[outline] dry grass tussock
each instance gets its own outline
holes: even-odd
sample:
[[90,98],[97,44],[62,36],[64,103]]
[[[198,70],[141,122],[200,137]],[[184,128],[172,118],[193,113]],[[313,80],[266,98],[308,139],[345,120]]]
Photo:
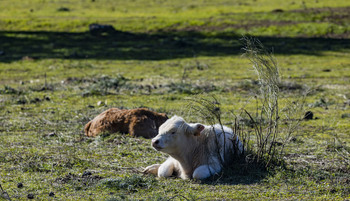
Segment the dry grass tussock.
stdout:
[[[303,97],[300,101],[295,101],[291,104],[286,104],[288,105],[280,109],[280,92],[281,80],[277,62],[272,54],[268,52],[259,40],[252,38],[245,37],[242,39],[245,44],[245,56],[250,60],[258,77],[259,87],[259,92],[255,95],[256,99],[256,103],[255,112],[252,112],[245,108],[241,108],[238,112],[234,111],[229,112],[234,121],[231,126],[242,142],[244,146],[244,153],[239,161],[246,163],[254,163],[260,167],[267,168],[283,165],[284,148],[288,143],[302,120],[302,115],[305,108],[305,102]],[[201,118],[211,125],[218,123],[223,127],[224,123],[222,119],[223,112],[220,106],[219,100],[213,96],[210,98],[197,96],[197,97],[189,99],[190,103],[189,105],[190,109],[201,116]]]

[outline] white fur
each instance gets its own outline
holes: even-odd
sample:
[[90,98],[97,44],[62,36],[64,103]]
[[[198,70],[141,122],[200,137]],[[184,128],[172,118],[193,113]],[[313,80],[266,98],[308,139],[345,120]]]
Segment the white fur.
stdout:
[[198,179],[204,179],[220,172],[223,165],[227,163],[233,157],[234,151],[234,142],[240,155],[243,151],[243,146],[237,136],[233,134],[233,130],[227,127],[218,125],[210,126],[205,126],[199,123],[191,124],[186,123],[181,117],[175,116],[166,121],[159,129],[159,133],[156,137],[152,139],[152,146],[157,150],[168,154],[171,156],[161,165],[158,164],[147,167],[144,172],[158,175],[160,177],[169,177],[175,174],[183,179],[187,179],[191,178]]

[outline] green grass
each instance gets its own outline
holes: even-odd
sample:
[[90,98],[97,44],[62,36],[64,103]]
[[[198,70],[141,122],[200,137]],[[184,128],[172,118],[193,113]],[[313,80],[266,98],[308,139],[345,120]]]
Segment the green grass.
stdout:
[[[26,1],[5,1],[0,1],[0,184],[13,200],[26,200],[29,193],[39,200],[208,200],[220,199],[257,200],[343,200],[350,199],[349,177],[350,127],[348,114],[350,114],[350,84],[349,2],[321,0],[315,1],[279,1],[275,0],[237,1],[168,1],[164,0],[104,1],[100,0],[50,1],[46,0]],[[142,168],[155,163],[162,163],[167,156],[152,149],[149,140],[118,134],[105,135],[93,139],[84,137],[83,126],[95,116],[110,107],[121,107],[126,108],[147,107],[160,112],[183,116],[186,120],[205,123],[201,117],[189,109],[187,99],[201,93],[208,97],[214,95],[219,99],[225,125],[232,125],[234,120],[230,111],[240,112],[241,107],[255,113],[255,94],[258,90],[257,78],[249,61],[243,56],[241,34],[250,34],[256,37],[268,48],[272,48],[279,65],[284,84],[282,90],[280,103],[282,108],[301,98],[304,91],[311,90],[306,99],[307,109],[313,112],[316,119],[302,122],[293,139],[286,145],[285,166],[267,170],[238,164],[228,168],[221,174],[205,181],[185,181],[173,178],[161,179],[141,173]],[[98,35],[88,33],[88,25],[95,22],[113,25],[120,32]],[[55,194],[54,198],[49,196],[50,191]],[[22,182],[22,189],[16,186]],[[105,105],[97,105],[100,100]]]

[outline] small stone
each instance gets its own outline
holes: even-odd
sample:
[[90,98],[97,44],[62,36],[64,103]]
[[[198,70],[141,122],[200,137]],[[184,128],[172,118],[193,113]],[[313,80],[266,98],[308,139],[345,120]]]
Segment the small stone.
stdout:
[[312,120],[313,118],[313,112],[309,111],[307,111],[304,116],[304,119],[307,120]]
[[47,135],[50,137],[56,136],[56,133],[54,132],[50,133]]
[[22,188],[23,187],[23,183],[18,183],[17,186],[18,188]]
[[34,199],[34,195],[32,194],[28,194],[27,197],[29,199]]

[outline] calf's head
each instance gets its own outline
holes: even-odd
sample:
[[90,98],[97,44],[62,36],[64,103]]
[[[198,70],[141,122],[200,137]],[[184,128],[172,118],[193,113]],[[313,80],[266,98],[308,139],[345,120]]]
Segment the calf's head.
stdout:
[[196,137],[200,135],[201,132],[204,128],[204,126],[200,124],[189,124],[185,122],[182,118],[177,116],[173,116],[172,118],[168,119],[165,123],[161,125],[159,129],[159,133],[156,137],[152,139],[152,146],[158,151],[170,154],[175,154],[180,151],[189,147],[192,146],[192,142]]

